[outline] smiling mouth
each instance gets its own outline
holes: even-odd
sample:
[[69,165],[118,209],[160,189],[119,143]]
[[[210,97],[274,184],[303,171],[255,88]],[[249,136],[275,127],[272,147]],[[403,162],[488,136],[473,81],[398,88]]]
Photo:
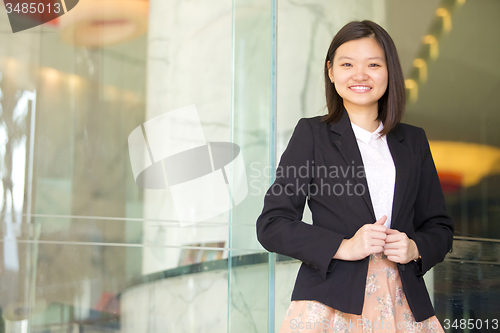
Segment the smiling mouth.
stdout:
[[372,89],[371,87],[367,86],[352,86],[348,88],[350,89],[357,92],[366,92]]

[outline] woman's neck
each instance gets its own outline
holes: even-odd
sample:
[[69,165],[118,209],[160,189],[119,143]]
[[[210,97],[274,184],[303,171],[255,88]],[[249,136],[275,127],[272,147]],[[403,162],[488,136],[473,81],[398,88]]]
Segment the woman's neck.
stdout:
[[364,110],[360,110],[349,108],[350,110],[346,108],[351,122],[364,129],[370,132],[374,132],[380,124],[379,120],[377,120],[378,114],[378,109]]

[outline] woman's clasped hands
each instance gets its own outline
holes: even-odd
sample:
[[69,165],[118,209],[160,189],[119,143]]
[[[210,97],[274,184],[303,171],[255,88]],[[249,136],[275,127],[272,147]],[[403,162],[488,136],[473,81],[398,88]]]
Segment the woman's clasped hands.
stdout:
[[418,248],[413,240],[409,239],[407,235],[394,229],[387,228],[384,224],[387,219],[386,214],[373,224],[367,224],[360,228],[352,238],[343,240],[337,252],[333,258],[337,259],[353,261],[362,259],[372,254],[383,252],[389,260],[398,263],[405,264],[412,260],[416,260],[419,256]]

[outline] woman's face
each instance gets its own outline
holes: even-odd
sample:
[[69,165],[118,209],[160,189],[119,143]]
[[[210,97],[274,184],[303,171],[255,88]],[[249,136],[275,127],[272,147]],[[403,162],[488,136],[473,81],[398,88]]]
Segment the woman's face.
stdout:
[[384,52],[375,39],[367,37],[347,42],[338,47],[334,56],[333,65],[329,63],[330,68],[329,72],[330,78],[334,83],[337,92],[343,98],[344,104],[347,110],[360,111],[378,112],[378,101],[384,94],[387,88],[388,82],[388,74]]

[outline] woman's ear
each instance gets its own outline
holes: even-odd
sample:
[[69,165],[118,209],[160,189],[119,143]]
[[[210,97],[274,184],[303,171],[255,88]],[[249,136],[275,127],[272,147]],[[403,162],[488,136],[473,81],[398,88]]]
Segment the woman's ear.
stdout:
[[329,61],[327,61],[327,64],[330,81],[333,83],[334,82],[333,73],[333,67],[331,62]]

